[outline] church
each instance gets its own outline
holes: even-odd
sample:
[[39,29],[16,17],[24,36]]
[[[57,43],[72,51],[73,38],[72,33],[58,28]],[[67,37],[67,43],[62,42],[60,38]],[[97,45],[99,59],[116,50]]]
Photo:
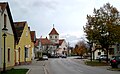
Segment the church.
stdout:
[[40,49],[42,50],[43,54],[49,54],[51,56],[58,56],[67,55],[67,50],[68,46],[66,40],[64,39],[59,39],[59,34],[55,28],[53,27],[49,34],[49,38],[45,37],[47,38],[42,38],[41,36],[40,41],[41,45]]

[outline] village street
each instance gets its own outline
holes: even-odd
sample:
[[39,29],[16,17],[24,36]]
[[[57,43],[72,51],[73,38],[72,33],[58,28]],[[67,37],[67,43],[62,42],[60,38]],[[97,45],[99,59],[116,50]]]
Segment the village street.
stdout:
[[43,61],[33,61],[32,64],[28,65],[17,66],[14,68],[29,68],[29,72],[26,74],[119,74],[120,72],[118,71],[111,71],[106,69],[110,68],[110,66],[94,67],[88,66],[83,63],[83,60],[79,59],[67,58],[54,58],[52,59],[51,59]]
[[[57,59],[50,59],[48,63],[49,63],[49,67],[48,64],[46,67],[49,73],[50,74],[119,74],[120,72],[116,71],[114,71],[106,70],[110,67],[109,66],[105,67],[96,67],[86,66],[81,59],[74,60],[74,59],[69,58],[65,59],[67,58],[63,59],[65,58],[59,58]],[[77,61],[77,60],[81,60],[82,61]]]

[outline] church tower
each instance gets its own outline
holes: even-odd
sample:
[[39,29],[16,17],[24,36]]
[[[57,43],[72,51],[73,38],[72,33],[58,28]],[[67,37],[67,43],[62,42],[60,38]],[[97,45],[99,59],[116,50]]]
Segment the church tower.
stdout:
[[58,44],[59,42],[59,35],[55,28],[54,29],[54,25],[53,23],[53,28],[49,34],[49,38],[50,42],[54,44]]

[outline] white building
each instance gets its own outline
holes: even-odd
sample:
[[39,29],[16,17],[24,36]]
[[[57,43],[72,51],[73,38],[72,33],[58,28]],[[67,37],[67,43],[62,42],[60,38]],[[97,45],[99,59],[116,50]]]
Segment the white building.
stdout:
[[45,53],[46,50],[46,52],[51,54],[52,55],[58,55],[67,54],[67,44],[65,40],[66,39],[59,39],[59,35],[55,28],[53,26],[53,28],[49,34],[49,40],[46,36],[46,38],[40,38],[42,49]]

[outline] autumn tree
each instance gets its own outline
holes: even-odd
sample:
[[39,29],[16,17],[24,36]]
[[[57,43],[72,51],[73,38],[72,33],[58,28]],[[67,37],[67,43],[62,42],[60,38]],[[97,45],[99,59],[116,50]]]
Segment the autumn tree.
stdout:
[[[120,18],[119,11],[117,10],[118,9],[112,6],[108,3],[104,4],[106,5],[102,5],[104,6],[99,8],[101,9],[94,9],[93,14],[94,15],[87,15],[87,22],[85,26],[84,27],[84,32],[86,33],[86,37],[88,40],[93,42],[102,46],[102,48],[106,50],[107,54],[107,60],[108,58],[108,50],[109,46],[115,44],[116,42],[120,42]],[[108,63],[108,60],[107,61]]]
[[81,41],[77,42],[76,46],[75,44],[74,52],[78,55],[82,57],[85,53],[86,53],[87,49],[86,45],[84,41]]

